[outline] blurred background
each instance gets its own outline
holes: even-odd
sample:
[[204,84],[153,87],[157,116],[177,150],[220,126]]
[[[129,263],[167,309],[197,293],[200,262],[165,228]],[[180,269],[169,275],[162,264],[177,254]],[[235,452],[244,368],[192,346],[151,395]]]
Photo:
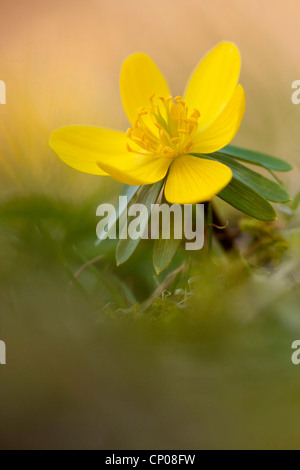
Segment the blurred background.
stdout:
[[[110,0],[71,0],[44,2],[36,0],[0,0],[0,78],[7,86],[7,104],[0,107],[0,337],[7,345],[7,366],[0,366],[0,448],[200,449],[229,448],[299,448],[300,433],[296,418],[299,411],[300,370],[291,363],[291,342],[300,335],[299,288],[300,275],[299,262],[300,233],[297,212],[281,214],[271,235],[261,224],[246,230],[241,245],[243,253],[227,254],[217,252],[213,262],[199,253],[181,269],[186,256],[180,252],[172,269],[158,278],[153,271],[150,244],[141,245],[131,261],[119,268],[115,267],[113,242],[95,247],[95,208],[118,193],[120,186],[108,178],[82,174],[64,165],[48,147],[49,135],[55,128],[71,124],[94,125],[124,130],[129,126],[119,96],[119,70],[125,57],[136,51],[147,52],[165,73],[173,95],[182,94],[188,77],[203,55],[219,41],[230,40],[238,44],[242,57],[241,82],[246,90],[247,108],[235,144],[270,153],[294,164],[294,171],[280,176],[294,197],[299,189],[300,150],[299,131],[300,108],[291,103],[291,82],[300,78],[299,51],[299,2],[274,0],[184,0]],[[239,225],[241,214],[227,207],[225,215]],[[256,236],[264,240],[263,249],[252,256]],[[80,272],[85,263],[100,255],[102,259]]]

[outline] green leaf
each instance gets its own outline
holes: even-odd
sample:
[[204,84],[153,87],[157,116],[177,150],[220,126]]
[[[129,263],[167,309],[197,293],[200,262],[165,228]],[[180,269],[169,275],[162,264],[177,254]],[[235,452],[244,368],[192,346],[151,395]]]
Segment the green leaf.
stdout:
[[159,274],[169,267],[179,248],[181,241],[180,239],[174,239],[174,229],[171,223],[170,232],[170,239],[164,239],[160,238],[155,240],[154,244],[153,253],[153,263],[156,273]]
[[[99,236],[98,235],[98,240],[96,241],[96,245],[99,245],[103,240],[107,238],[116,225],[117,222],[120,217],[125,211],[127,208],[127,206],[122,207],[120,212],[120,208],[118,203],[116,204],[117,208],[116,213],[111,216],[108,220],[107,226],[108,224],[107,230],[103,229]],[[128,201],[128,205],[137,192],[140,186],[134,186],[124,185],[124,186],[120,194],[120,196],[127,196]]]
[[[164,181],[158,181],[160,182],[150,185],[142,186],[140,191],[137,196],[134,202],[136,204],[142,204],[146,206],[147,210],[147,216],[143,217],[140,228],[141,233],[143,233],[147,225],[148,221],[151,211],[151,204],[155,203],[161,190]],[[116,251],[116,259],[117,265],[121,264],[128,260],[133,253],[137,247],[141,239],[141,236],[137,239],[132,239],[128,237],[125,239],[120,239],[117,246]],[[130,219],[127,224],[130,225]]]
[[[237,147],[230,145],[228,145],[221,150],[220,153],[246,162],[251,164],[258,165],[267,169],[271,170],[282,171],[290,171],[293,167],[288,163],[282,160],[272,156],[263,153],[245,149]],[[217,154],[220,152],[216,152]]]
[[276,213],[274,209],[268,201],[248,186],[234,178],[231,181],[218,195],[222,199],[237,209],[251,216],[264,221],[272,221],[276,219]]
[[217,154],[212,154],[210,157],[228,166],[232,170],[234,178],[243,183],[251,188],[263,197],[273,202],[283,203],[291,200],[291,198],[287,191],[281,186],[273,181],[257,173],[242,165],[233,159],[218,152]]

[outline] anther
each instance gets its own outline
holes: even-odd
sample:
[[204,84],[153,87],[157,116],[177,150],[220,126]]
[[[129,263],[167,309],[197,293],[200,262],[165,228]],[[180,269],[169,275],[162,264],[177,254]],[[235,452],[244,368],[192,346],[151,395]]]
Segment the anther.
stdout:
[[141,116],[147,114],[148,112],[144,106],[143,108],[140,108],[137,113],[140,117]]
[[200,112],[196,109],[194,109],[192,115],[191,113],[191,117],[199,118],[201,116]]
[[193,146],[194,145],[193,142],[189,142],[183,149],[183,153],[185,153],[189,151]]

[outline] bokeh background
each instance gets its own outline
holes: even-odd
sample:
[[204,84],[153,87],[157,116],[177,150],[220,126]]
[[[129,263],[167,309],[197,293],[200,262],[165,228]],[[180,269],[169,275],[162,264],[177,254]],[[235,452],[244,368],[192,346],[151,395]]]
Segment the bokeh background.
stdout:
[[[7,85],[7,104],[0,107],[0,338],[7,342],[7,366],[0,366],[0,448],[202,449],[217,448],[299,448],[300,434],[297,418],[299,411],[300,370],[291,364],[291,342],[300,335],[299,286],[299,221],[297,215],[280,219],[276,227],[280,254],[273,248],[249,262],[237,254],[220,255],[212,262],[198,255],[190,281],[183,276],[177,286],[172,277],[156,277],[151,264],[151,250],[148,245],[142,246],[131,262],[117,269],[114,260],[114,244],[95,247],[95,207],[118,192],[120,186],[108,178],[81,174],[63,164],[48,147],[49,134],[57,127],[73,124],[96,125],[125,130],[128,125],[119,94],[119,71],[123,59],[133,52],[144,51],[150,55],[165,73],[174,95],[181,94],[191,72],[206,51],[222,40],[235,41],[242,54],[241,82],[246,90],[247,105],[246,114],[234,143],[286,159],[294,165],[294,171],[281,177],[293,196],[299,191],[300,147],[299,137],[300,108],[291,103],[291,83],[300,77],[299,0],[210,0],[126,0],[70,0],[43,2],[36,0],[0,0],[0,77]],[[86,261],[102,254],[104,258],[78,276],[73,276]],[[242,214],[224,207],[226,217],[236,222]],[[168,301],[158,286],[161,281],[171,294]],[[288,248],[282,258],[280,244],[284,238]],[[185,255],[180,254],[177,267]]]

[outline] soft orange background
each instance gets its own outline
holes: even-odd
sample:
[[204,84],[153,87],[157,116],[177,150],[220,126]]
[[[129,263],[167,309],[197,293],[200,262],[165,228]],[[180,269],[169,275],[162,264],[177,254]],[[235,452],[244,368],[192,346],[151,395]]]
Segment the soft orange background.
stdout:
[[[266,151],[300,165],[300,144],[299,139],[300,107],[291,103],[291,82],[300,78],[300,37],[298,20],[300,11],[299,0],[225,0],[154,0],[150,1],[140,0],[54,0],[50,1],[30,0],[0,0],[0,79],[5,81],[7,86],[7,105],[0,105],[0,160],[2,191],[38,191],[80,195],[100,187],[107,188],[107,179],[80,174],[64,165],[48,148],[48,134],[56,127],[72,124],[86,124],[126,129],[128,123],[121,105],[118,84],[120,67],[123,59],[131,53],[139,50],[150,54],[165,74],[174,94],[181,94],[189,75],[204,53],[220,40],[236,41],[243,59],[241,81],[246,90],[247,104],[246,114],[235,143],[258,150]],[[292,174],[283,176],[294,193],[297,189],[299,174],[297,168]]]

